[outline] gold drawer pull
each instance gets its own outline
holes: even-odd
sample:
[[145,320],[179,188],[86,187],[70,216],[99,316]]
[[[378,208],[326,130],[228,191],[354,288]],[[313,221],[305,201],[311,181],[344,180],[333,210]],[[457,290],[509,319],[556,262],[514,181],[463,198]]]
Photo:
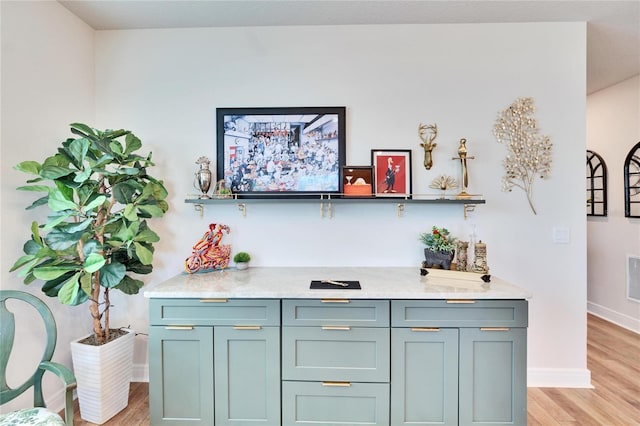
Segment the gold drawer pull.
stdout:
[[181,326],[176,325],[172,326],[166,326],[165,329],[168,330],[192,330],[195,328],[192,326],[187,326],[189,325]]
[[228,301],[228,299],[224,298],[214,298],[210,299],[200,299],[200,302],[203,303],[227,303]]
[[321,299],[321,303],[350,303],[350,300],[348,299]]
[[235,330],[261,330],[262,328],[261,326],[251,325],[247,325],[243,326],[233,326],[232,328]]
[[347,326],[321,326],[322,330],[331,330],[350,331],[351,329],[351,327]]
[[322,384],[322,386],[333,387],[350,387],[352,383],[348,382],[328,381],[323,381]]
[[511,328],[503,327],[483,327],[479,329],[482,331],[509,331],[510,329]]
[[440,331],[440,328],[434,327],[414,327],[416,328],[411,328],[411,331],[414,332],[436,332]]
[[461,299],[453,299],[451,300],[446,300],[446,303],[449,304],[473,304],[477,302],[475,300]]

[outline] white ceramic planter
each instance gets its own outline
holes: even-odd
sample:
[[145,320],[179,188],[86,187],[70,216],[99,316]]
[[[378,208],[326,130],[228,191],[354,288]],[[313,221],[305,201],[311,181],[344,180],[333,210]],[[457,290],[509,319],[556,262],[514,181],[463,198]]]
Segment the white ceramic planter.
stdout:
[[132,368],[135,332],[128,330],[127,334],[104,345],[94,346],[78,343],[85,338],[71,342],[71,349],[74,372],[77,382],[77,391],[79,402],[81,419],[96,424],[103,424],[123,409],[128,405],[129,391],[132,372]]
[[248,268],[249,264],[248,262],[236,262],[236,268],[239,270],[244,270]]

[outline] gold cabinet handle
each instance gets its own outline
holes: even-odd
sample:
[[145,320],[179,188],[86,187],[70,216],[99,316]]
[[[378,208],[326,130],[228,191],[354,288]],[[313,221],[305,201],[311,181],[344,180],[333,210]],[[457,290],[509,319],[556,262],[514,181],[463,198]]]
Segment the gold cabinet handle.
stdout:
[[450,300],[446,300],[446,303],[449,304],[473,304],[477,302],[475,300],[461,299],[452,299]]
[[348,299],[320,299],[321,303],[350,303],[350,300]]
[[480,330],[483,331],[508,331],[511,329],[507,327],[481,327]]
[[328,381],[323,381],[322,384],[322,386],[331,387],[350,387],[352,383],[348,382]]
[[239,326],[233,326],[232,328],[235,330],[261,330],[262,328],[261,326],[249,325],[242,326],[238,325]]
[[228,299],[224,298],[213,298],[209,299],[200,299],[200,302],[203,303],[227,303],[228,301]]
[[414,332],[436,332],[440,331],[440,328],[434,327],[414,327],[416,328],[411,328],[411,331]]
[[187,325],[183,326],[175,325],[173,326],[166,326],[165,329],[168,330],[192,330],[195,328],[192,326]]
[[347,326],[322,326],[321,329],[324,330],[331,330],[350,331],[351,329],[351,327]]

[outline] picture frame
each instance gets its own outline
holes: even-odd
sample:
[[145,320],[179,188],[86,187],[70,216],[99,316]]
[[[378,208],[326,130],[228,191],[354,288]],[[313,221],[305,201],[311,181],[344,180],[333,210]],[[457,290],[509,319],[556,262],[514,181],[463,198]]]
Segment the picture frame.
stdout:
[[322,194],[340,194],[342,190],[342,168],[345,164],[346,132],[346,107],[331,107],[216,108],[217,160],[217,180],[224,180],[225,186],[240,197],[262,198],[275,197],[290,198],[313,197]]
[[374,180],[373,177],[373,166],[352,166],[348,165],[343,167],[342,177],[343,191],[344,198],[357,197],[373,197]]
[[374,195],[377,197],[392,197],[411,198],[412,190],[411,150],[383,149],[371,149],[371,159],[374,172]]

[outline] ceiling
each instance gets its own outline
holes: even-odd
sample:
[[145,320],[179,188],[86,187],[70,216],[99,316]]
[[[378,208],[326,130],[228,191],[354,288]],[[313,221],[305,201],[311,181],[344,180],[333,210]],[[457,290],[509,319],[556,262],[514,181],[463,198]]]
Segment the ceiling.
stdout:
[[396,24],[470,23],[537,22],[587,22],[587,95],[640,74],[640,1],[591,0],[583,1],[517,0],[490,1],[476,0],[210,0],[58,0],[70,11],[96,30],[248,26]]

